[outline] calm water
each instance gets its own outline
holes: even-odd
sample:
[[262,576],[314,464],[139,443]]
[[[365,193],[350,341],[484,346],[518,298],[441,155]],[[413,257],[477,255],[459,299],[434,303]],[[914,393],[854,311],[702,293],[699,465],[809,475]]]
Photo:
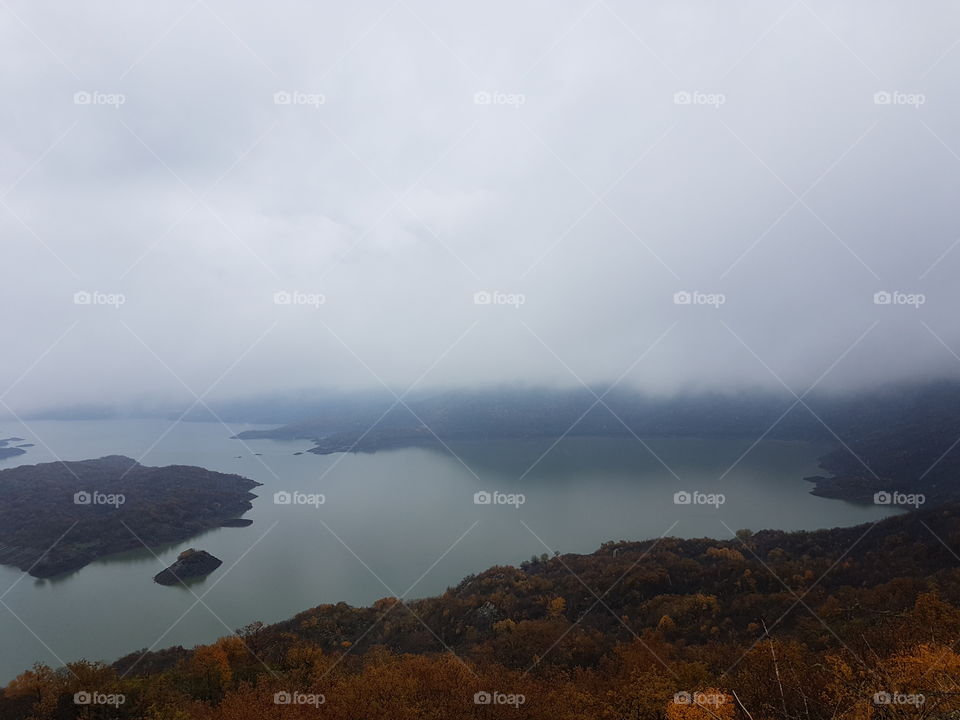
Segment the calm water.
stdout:
[[[757,445],[722,481],[717,480],[747,449],[752,441],[652,439],[646,443],[662,462],[636,440],[568,439],[540,459],[550,442],[516,441],[453,445],[450,450],[407,449],[363,455],[293,455],[310,447],[308,442],[234,441],[228,435],[255,426],[185,423],[141,420],[66,422],[0,423],[0,437],[17,436],[38,444],[22,456],[0,461],[0,469],[56,459],[76,460],[118,453],[141,459],[146,465],[187,464],[242,474],[264,484],[247,517],[255,521],[251,527],[217,529],[184,543],[154,549],[160,560],[145,550],[115,555],[62,578],[39,581],[13,568],[0,566],[0,595],[10,610],[0,607],[0,685],[39,660],[54,665],[81,658],[111,660],[143,647],[189,646],[210,641],[252,621],[274,622],[321,603],[367,604],[386,595],[424,596],[439,593],[466,575],[496,564],[512,564],[549,550],[590,553],[606,540],[643,539],[663,535],[729,537],[728,528],[816,529],[865,522],[891,513],[890,508],[861,506],[814,497],[802,477],[817,473],[816,458],[825,448],[770,440]],[[219,571],[187,588],[154,585],[151,577],[190,545],[207,550],[225,561]],[[727,501],[718,507],[673,504],[675,491],[723,492]],[[273,504],[277,491],[323,493],[326,502],[318,506]],[[526,495],[521,506],[474,504],[474,493],[483,490]]]

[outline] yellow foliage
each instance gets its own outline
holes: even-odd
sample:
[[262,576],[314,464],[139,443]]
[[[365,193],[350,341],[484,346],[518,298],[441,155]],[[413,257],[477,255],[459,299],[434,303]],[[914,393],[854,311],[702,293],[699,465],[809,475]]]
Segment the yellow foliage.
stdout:
[[668,633],[674,631],[676,628],[676,624],[672,618],[669,615],[665,614],[660,619],[657,626],[657,630],[661,632]]
[[560,597],[557,597],[549,601],[547,608],[549,617],[562,617],[566,609],[566,602],[564,598]]
[[740,562],[746,561],[744,555],[738,550],[731,548],[725,548],[711,547],[706,550],[707,557]]

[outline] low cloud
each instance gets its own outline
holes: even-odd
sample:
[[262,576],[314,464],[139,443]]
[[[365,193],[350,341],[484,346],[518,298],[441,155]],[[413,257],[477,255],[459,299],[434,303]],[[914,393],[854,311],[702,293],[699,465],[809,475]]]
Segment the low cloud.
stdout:
[[960,54],[951,31],[960,10],[943,1],[908,10],[898,3],[805,4],[784,8],[748,1],[729,9],[698,1],[644,5],[609,0],[595,5],[525,8],[503,2],[456,10],[433,1],[308,7],[298,3],[176,3],[145,9],[112,2],[47,11],[34,4],[13,1],[0,11],[6,112],[0,114],[0,290],[5,338],[0,393],[14,412],[79,403],[234,397],[307,388],[473,386],[512,383],[563,385],[622,383],[654,392],[758,386],[835,389],[957,373],[960,337],[955,320],[960,224],[955,188],[960,175],[960,113],[954,83]]

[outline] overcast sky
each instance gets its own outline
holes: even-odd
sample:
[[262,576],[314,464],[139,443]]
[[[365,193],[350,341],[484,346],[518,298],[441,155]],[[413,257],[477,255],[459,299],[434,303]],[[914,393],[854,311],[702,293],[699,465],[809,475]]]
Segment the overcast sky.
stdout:
[[565,385],[622,383],[656,391],[754,386],[836,389],[914,377],[958,374],[960,282],[960,110],[956,82],[960,65],[960,6],[953,2],[695,1],[629,2],[625,0],[458,3],[408,0],[351,3],[226,0],[64,3],[6,0],[0,6],[0,199],[2,338],[0,398],[15,411],[93,401],[218,399],[302,388],[475,386],[506,382]]

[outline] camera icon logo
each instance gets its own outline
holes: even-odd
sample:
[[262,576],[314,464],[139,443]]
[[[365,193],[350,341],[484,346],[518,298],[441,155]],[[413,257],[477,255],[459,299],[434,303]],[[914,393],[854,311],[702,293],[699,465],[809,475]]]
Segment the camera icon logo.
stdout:
[[673,702],[676,704],[682,704],[687,705],[692,704],[693,699],[691,693],[687,691],[681,691],[676,693],[673,697]]
[[889,692],[882,691],[874,694],[873,699],[873,703],[876,705],[888,705],[892,703],[893,697]]
[[879,305],[888,305],[892,303],[892,293],[885,291],[879,291],[874,294],[874,304]]
[[92,501],[92,496],[90,492],[84,491],[79,491],[73,495],[74,504],[79,505],[90,505]]
[[473,495],[474,504],[479,505],[488,505],[492,503],[492,496],[490,492],[486,491],[479,491]]
[[288,105],[292,104],[292,94],[287,91],[279,91],[274,93],[273,97],[275,105]]
[[292,703],[293,698],[290,692],[282,691],[274,694],[274,703],[280,705],[287,705]]
[[874,494],[874,503],[880,505],[888,505],[892,503],[893,497],[891,493],[886,491],[880,491]]
[[487,91],[479,91],[474,93],[473,100],[475,105],[490,105],[492,102],[492,94]]
[[891,93],[887,91],[879,91],[873,94],[874,102],[877,105],[891,105],[893,97]]
[[274,504],[281,505],[288,505],[292,503],[292,494],[286,491],[279,491],[274,494],[273,498],[274,500]]
[[73,94],[73,100],[74,104],[79,105],[87,105],[91,104],[92,100],[92,94],[87,91],[79,91]]
[[692,500],[692,497],[690,493],[686,491],[679,491],[674,494],[673,499],[674,504],[680,505],[684,505],[691,504]]
[[74,293],[73,298],[73,303],[79,305],[87,305],[91,304],[92,300],[92,294],[86,291],[79,291]]
[[274,304],[279,305],[290,305],[292,302],[292,296],[290,292],[286,291],[279,291],[274,293],[273,298]]
[[478,705],[487,705],[491,704],[493,700],[493,696],[488,692],[484,691],[480,691],[474,694],[474,703]]
[[681,105],[688,105],[692,104],[693,97],[691,93],[686,91],[675,92],[673,98],[674,104]]
[[692,294],[687,291],[680,291],[673,294],[673,300],[674,304],[681,305],[688,305],[692,303]]
[[479,305],[490,305],[492,302],[492,294],[487,291],[479,291],[475,292],[473,296],[474,304]]
[[88,705],[92,703],[92,694],[86,691],[81,691],[74,694],[73,699],[74,704],[79,705]]

